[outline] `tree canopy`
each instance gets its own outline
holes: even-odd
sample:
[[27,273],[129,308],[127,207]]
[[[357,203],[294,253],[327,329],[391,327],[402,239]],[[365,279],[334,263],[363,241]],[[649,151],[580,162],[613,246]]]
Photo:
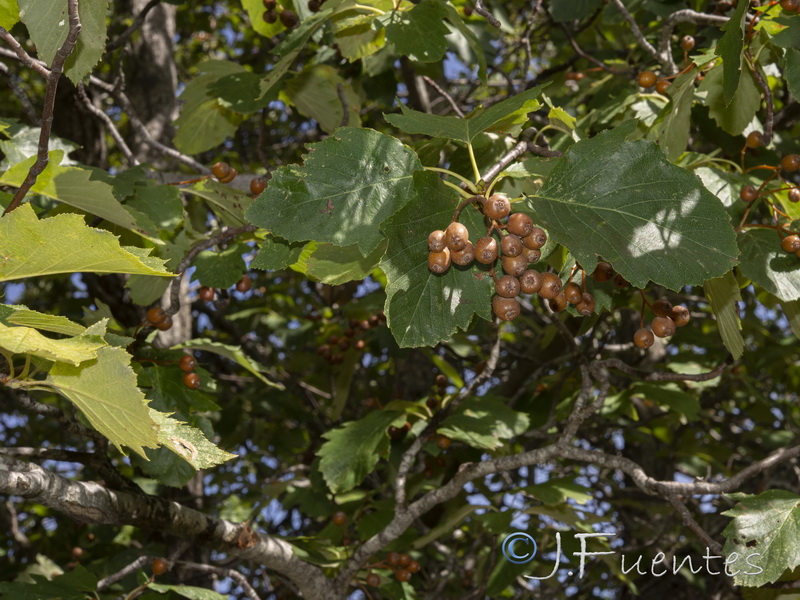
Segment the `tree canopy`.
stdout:
[[800,366],[800,0],[723,0],[250,0],[189,3],[178,0],[0,0],[0,298],[0,526],[0,597],[19,599],[258,599],[653,598],[783,599],[797,597],[800,586]]

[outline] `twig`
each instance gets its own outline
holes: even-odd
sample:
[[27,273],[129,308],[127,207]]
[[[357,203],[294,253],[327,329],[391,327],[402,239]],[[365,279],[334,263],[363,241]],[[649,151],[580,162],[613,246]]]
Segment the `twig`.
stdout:
[[461,118],[465,118],[465,115],[458,106],[452,97],[443,89],[432,79],[424,74],[422,78],[425,82],[436,90],[449,104],[455,113]]
[[131,563],[124,567],[119,571],[108,576],[98,581],[97,586],[97,591],[103,591],[108,587],[119,581],[154,559],[149,556],[145,555],[139,557]]
[[19,528],[19,524],[17,512],[12,501],[7,499],[5,506],[9,513],[10,520],[10,524],[9,524],[12,536],[16,542],[20,544],[24,547],[30,546],[30,540]]
[[706,545],[709,548],[715,552],[721,554],[722,546],[711,537],[697,522],[694,518],[686,505],[680,500],[676,494],[669,492],[663,494],[682,517],[684,522]]
[[622,14],[629,24],[632,32],[637,41],[638,45],[654,58],[654,59],[662,63],[662,58],[657,50],[647,40],[638,26],[634,18],[624,5],[621,0],[610,0]]
[[106,46],[106,51],[110,52],[124,45],[133,33],[142,26],[150,10],[161,3],[161,0],[150,0],[147,5],[145,5],[136,17],[131,25],[118,37],[110,42]]
[[[69,30],[66,39],[57,51],[52,64],[46,78],[46,87],[40,135],[38,145],[37,159],[30,169],[24,181],[3,213],[5,215],[16,209],[22,202],[25,197],[49,162],[49,140],[52,128],[54,107],[57,87],[67,58],[75,47],[81,27],[78,11],[78,0],[68,0]],[[28,61],[33,69],[33,61]]]
[[215,574],[223,578],[228,577],[235,580],[243,590],[246,596],[252,600],[261,600],[257,593],[242,574],[234,569],[225,568],[186,561],[176,561],[176,563],[188,569],[202,572]]
[[349,121],[349,107],[347,99],[345,95],[343,87],[341,83],[337,83],[337,93],[343,110],[343,114],[342,119],[340,123],[340,127],[344,127],[348,125]]
[[108,131],[125,157],[130,166],[136,166],[140,164],[138,160],[133,154],[131,150],[110,118],[104,111],[97,107],[87,95],[84,83],[79,83],[77,87],[78,95],[83,103],[89,111],[102,121]]
[[626,74],[630,71],[611,67],[610,67],[590,54],[586,53],[579,45],[567,27],[561,23],[561,27],[567,37],[570,44],[578,55],[606,71],[613,74]]
[[6,64],[0,62],[0,70],[8,79],[8,83],[13,93],[20,103],[28,118],[33,125],[40,126],[40,117],[28,96],[20,86],[15,75],[11,71]]
[[520,157],[528,148],[528,143],[524,141],[520,141],[508,152],[497,161],[489,170],[485,172],[481,179],[485,183],[489,183],[505,168]]
[[47,78],[50,72],[44,63],[35,59],[30,56],[13,36],[4,28],[0,26],[0,38],[4,39],[13,51],[14,57],[21,61],[25,66],[34,70],[43,77]]
[[[752,73],[758,85],[763,91],[766,110],[766,116],[764,132],[764,145],[768,145],[772,140],[774,124],[774,113],[773,96],[770,87],[764,78],[760,67],[757,63],[753,62],[752,67]],[[748,62],[752,61],[748,51],[744,54],[748,57]]]
[[[93,75],[89,75],[89,81],[90,85],[97,87],[102,90],[109,93],[113,92],[114,86]],[[45,62],[34,58],[28,57],[32,62],[29,66],[46,77],[49,71]],[[26,61],[24,60],[13,51],[5,48],[0,48],[0,56],[16,60],[26,66]]]
[[500,28],[501,24],[499,20],[492,15],[483,5],[483,0],[475,0],[474,5],[474,12],[484,17],[493,27]]
[[547,158],[555,158],[563,156],[563,152],[555,150],[550,150],[541,146],[537,145],[532,142],[527,142],[527,149],[530,153]]
[[619,359],[607,359],[592,362],[589,367],[592,372],[595,373],[603,369],[610,369],[614,368],[643,381],[652,381],[669,382],[684,381],[703,382],[719,377],[722,373],[730,364],[728,361],[724,362],[710,371],[704,373],[692,374],[662,372],[650,371],[633,367]]

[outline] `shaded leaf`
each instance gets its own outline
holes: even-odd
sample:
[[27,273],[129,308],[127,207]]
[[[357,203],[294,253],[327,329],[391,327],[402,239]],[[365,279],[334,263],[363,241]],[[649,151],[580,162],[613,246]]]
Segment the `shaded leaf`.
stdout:
[[742,274],[783,302],[787,302],[800,299],[800,270],[797,257],[782,250],[780,243],[780,238],[774,230],[764,229],[749,229],[740,234],[738,240],[741,253],[740,259],[741,263],[740,268]]
[[734,96],[738,87],[742,68],[745,33],[745,18],[749,4],[749,0],[738,0],[737,7],[729,20],[722,27],[723,35],[716,47],[715,54],[723,58],[723,90],[725,102],[730,103]]
[[335,68],[329,65],[311,65],[298,75],[287,81],[283,88],[282,92],[297,108],[300,113],[317,121],[322,130],[329,133],[343,125],[343,106],[338,89],[340,85],[347,104],[348,116],[345,125],[355,127],[360,125],[361,98],[355,93],[352,85],[339,76]]
[[724,276],[706,281],[704,285],[705,294],[709,298],[712,310],[716,318],[720,334],[724,344],[735,360],[740,359],[744,351],[744,340],[742,336],[737,302],[741,301],[739,286],[732,272],[728,272]]
[[432,62],[441,60],[447,47],[446,37],[449,33],[448,28],[442,22],[448,15],[446,4],[433,0],[425,0],[407,11],[398,11],[393,14],[392,20],[386,27],[387,41],[394,45],[397,52],[416,61],[425,62]]
[[279,389],[283,389],[283,385],[272,381],[265,377],[262,373],[268,372],[267,368],[249,358],[239,346],[231,346],[203,338],[194,338],[176,347],[209,352],[226,358],[238,364],[263,382],[271,386]]
[[542,501],[544,504],[553,506],[571,499],[580,504],[584,504],[592,499],[591,489],[575,483],[570,478],[552,478],[547,481],[539,484],[528,486],[524,489],[536,498]]
[[800,338],[800,301],[785,302],[781,303],[783,311],[789,323],[791,330],[796,337]]
[[660,126],[654,131],[658,131],[658,141],[664,148],[668,159],[673,162],[685,151],[688,143],[691,120],[691,111],[694,98],[694,82],[696,74],[693,70],[678,76],[668,89],[667,93],[671,100],[662,112],[663,117]]
[[382,243],[370,255],[363,257],[356,246],[341,247],[328,244],[319,244],[305,261],[306,274],[324,283],[331,285],[339,285],[351,281],[364,279],[377,267],[386,250],[386,244]]
[[489,450],[497,449],[503,446],[505,441],[525,432],[530,423],[527,415],[509,408],[501,401],[485,397],[467,399],[461,404],[455,413],[444,420],[439,428],[438,432],[454,440],[461,441],[472,447]]
[[206,200],[211,208],[227,226],[237,227],[247,223],[244,217],[244,213],[251,205],[253,201],[246,193],[212,179],[207,179],[184,188],[184,192],[195,195]]
[[549,10],[554,21],[559,23],[564,22],[579,20],[589,16],[596,10],[602,6],[602,0],[552,0],[549,6]]
[[750,71],[746,70],[741,76],[735,93],[732,99],[728,100],[724,94],[722,82],[723,74],[723,67],[716,67],[707,72],[698,89],[700,93],[706,92],[705,105],[709,107],[709,114],[723,130],[732,135],[740,135],[755,116],[761,105],[761,93]]
[[228,596],[205,588],[183,585],[172,585],[158,584],[153,582],[149,582],[146,587],[161,594],[172,592],[182,597],[192,600],[227,600]]
[[106,24],[106,16],[109,0],[81,0],[78,5],[81,29],[75,48],[65,63],[65,73],[73,83],[77,84],[87,76],[99,62],[105,51],[106,35],[107,31]]
[[0,583],[0,597],[11,598],[15,600],[84,600],[88,597],[95,595],[97,587],[97,577],[79,564],[68,572],[55,574],[51,579],[44,575],[38,574],[32,574],[29,581],[19,581]]
[[296,262],[300,256],[307,242],[288,242],[280,238],[271,235],[264,239],[256,256],[250,264],[251,268],[267,270],[280,270],[288,267]]
[[204,286],[224,289],[235,285],[246,271],[246,266],[242,255],[247,249],[241,245],[233,243],[220,252],[216,252],[208,250],[200,252],[195,258],[192,264],[196,267],[194,277]]

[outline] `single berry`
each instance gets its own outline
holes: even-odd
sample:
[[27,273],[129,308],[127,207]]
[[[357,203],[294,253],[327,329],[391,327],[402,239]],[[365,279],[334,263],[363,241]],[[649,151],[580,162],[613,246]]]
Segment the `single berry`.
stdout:
[[495,294],[492,301],[492,308],[495,315],[503,321],[510,321],[516,318],[521,313],[521,308],[518,301],[513,298],[504,298]]
[[412,575],[411,572],[405,569],[398,569],[395,573],[396,579],[400,582],[408,582],[411,578]]
[[527,270],[528,260],[522,255],[514,257],[504,256],[501,258],[501,262],[503,270],[506,274],[518,277],[522,275]]
[[619,289],[624,289],[628,287],[629,286],[629,282],[623,278],[620,274],[618,274],[614,277],[613,281],[614,285]]
[[579,314],[586,317],[594,313],[596,304],[594,296],[587,292],[583,292],[581,301],[576,305],[576,309]]
[[506,217],[510,213],[511,207],[507,195],[501,193],[497,193],[484,200],[482,204],[484,213],[488,218],[495,220],[500,220]]
[[170,329],[173,325],[173,321],[171,317],[167,316],[164,320],[154,326],[161,331],[166,331]]
[[564,295],[566,299],[570,304],[575,305],[581,301],[582,297],[582,291],[580,285],[574,282],[569,282],[564,286],[563,291]]
[[642,349],[646,349],[652,346],[654,342],[655,338],[654,334],[650,329],[642,328],[638,329],[634,335],[633,341],[636,346]]
[[180,358],[179,365],[180,370],[186,373],[192,372],[196,369],[197,365],[197,361],[193,356],[189,355],[185,355]]
[[317,0],[309,0],[308,4],[308,8],[310,12],[315,13],[319,11],[321,6],[320,2]]
[[780,166],[784,171],[791,172],[795,171],[800,169],[800,155],[796,154],[789,154],[784,157],[781,161]]
[[800,188],[794,187],[789,190],[788,194],[788,198],[790,202],[795,203],[800,202]]
[[533,232],[534,222],[529,215],[522,213],[515,213],[510,215],[507,224],[507,231],[521,238],[531,234]]
[[338,526],[342,526],[346,524],[347,520],[347,515],[343,512],[339,511],[334,514],[332,518],[333,523]]
[[191,390],[195,390],[199,389],[201,385],[201,381],[200,376],[193,372],[186,372],[183,377],[183,382],[186,387]]
[[451,258],[452,262],[460,266],[467,266],[471,264],[475,258],[475,252],[473,244],[468,241],[462,250],[451,252]]
[[596,282],[601,283],[606,282],[610,280],[614,277],[614,272],[613,268],[610,263],[601,261],[597,263],[596,267],[593,273],[592,272],[592,277]]
[[81,547],[77,546],[72,548],[71,553],[73,559],[77,560],[81,559],[84,555],[84,551]]
[[684,51],[687,52],[691,51],[695,46],[695,39],[690,35],[686,35],[681,38],[681,46]]
[[746,138],[746,145],[748,148],[755,149],[760,147],[764,145],[764,138],[762,132],[756,130],[749,133]]
[[465,18],[466,17],[471,17],[473,13],[473,8],[471,4],[466,4],[463,9]]
[[756,187],[752,185],[746,185],[741,188],[740,193],[740,198],[744,201],[750,203],[758,197],[758,192]]
[[362,339],[358,339],[354,344],[354,348],[357,350],[364,350],[366,346],[366,341]]
[[648,88],[653,86],[656,82],[657,78],[655,74],[651,71],[644,71],[639,74],[638,79],[638,85],[643,88]]
[[162,558],[157,558],[153,560],[151,567],[153,575],[159,576],[165,573],[169,568],[169,564],[166,559]]
[[450,251],[455,251],[463,249],[469,239],[469,233],[466,227],[462,224],[458,222],[452,222],[447,228],[445,232],[445,242]]
[[167,313],[163,308],[159,307],[153,307],[147,311],[146,316],[147,319],[151,324],[156,325],[162,322],[167,317]]
[[342,339],[339,343],[339,349],[343,351],[345,351],[350,348],[350,343],[348,339]]
[[540,249],[547,243],[547,234],[542,228],[535,226],[534,227],[530,234],[522,239],[523,244],[530,249]]
[[800,250],[800,236],[793,234],[784,238],[781,242],[781,246],[784,251],[788,253],[794,253]]
[[277,4],[277,0],[263,0],[263,4],[266,10],[267,9],[268,10],[276,8]]
[[530,269],[532,270],[526,270],[519,278],[520,288],[523,293],[530,294],[535,294],[541,289],[542,281],[541,275],[538,271]]
[[198,294],[200,299],[207,302],[212,302],[215,298],[215,290],[210,287],[204,286],[199,289]]
[[231,168],[229,173],[223,177],[219,178],[220,183],[230,183],[238,174],[237,170],[233,168]]
[[487,236],[479,239],[475,244],[475,257],[481,264],[491,264],[497,259],[498,253],[498,245],[496,241],[493,237]]
[[449,381],[447,377],[443,374],[438,374],[435,379],[435,385],[439,387],[445,387],[448,385]]
[[443,252],[431,252],[428,256],[428,267],[430,271],[436,274],[443,274],[449,269],[451,261],[451,254],[449,248],[444,248]]
[[248,292],[251,288],[251,278],[245,274],[237,283],[235,287],[238,292],[243,293]]
[[426,401],[426,406],[433,411],[439,410],[438,409],[440,405],[439,401],[435,398],[433,397],[429,397]]
[[549,300],[549,305],[551,310],[556,313],[560,313],[566,309],[568,303],[564,293],[563,292],[558,294],[555,298]]
[[407,567],[410,563],[412,559],[411,559],[410,555],[403,553],[404,554],[400,554],[399,561],[398,563],[400,566]]
[[439,252],[443,251],[446,246],[445,233],[443,230],[435,230],[429,234],[428,241],[428,247],[430,252]]
[[673,336],[676,330],[676,326],[670,317],[655,317],[651,323],[651,329],[656,336],[661,338]]
[[420,571],[421,570],[421,566],[419,562],[415,560],[411,560],[408,564],[407,569],[409,571],[412,573],[416,573]]
[[687,307],[682,305],[678,305],[673,307],[671,314],[671,318],[677,327],[681,327],[686,325],[690,320],[690,313]]
[[279,18],[282,24],[288,29],[295,27],[298,23],[299,19],[296,13],[291,10],[285,9],[280,12]]
[[[442,450],[447,450],[451,444],[451,440],[445,436],[438,436],[436,443],[437,447]],[[400,565],[404,564],[402,560],[403,555],[401,555],[401,560]]]
[[272,9],[264,12],[262,17],[265,22],[269,24],[274,24],[278,19],[278,14],[276,10]]
[[256,177],[251,180],[250,185],[250,190],[252,195],[260,195],[264,190],[266,186],[266,180],[262,177]]
[[797,12],[800,7],[800,0],[781,0],[780,5],[783,11],[788,12]]
[[400,557],[399,553],[395,552],[390,552],[387,556],[386,562],[390,565],[393,566],[398,566]]
[[366,578],[366,584],[371,587],[379,587],[381,583],[381,579],[379,575],[375,573],[370,573]]
[[515,277],[511,275],[504,275],[495,282],[495,290],[496,294],[505,298],[514,298],[519,294],[521,286],[520,285],[520,281]]
[[523,245],[519,237],[513,234],[508,234],[502,238],[500,245],[501,252],[504,256],[515,257],[522,255]]
[[659,317],[666,317],[671,316],[672,311],[673,307],[669,301],[665,299],[659,299],[653,302],[652,309],[655,315]]
[[523,246],[523,252],[522,254],[525,258],[528,263],[534,263],[538,262],[541,258],[541,250],[537,249],[531,249]]
[[542,283],[538,295],[545,300],[551,300],[557,297],[561,293],[562,285],[560,278],[552,272],[545,272],[541,274]]
[[411,428],[410,423],[407,422],[403,427],[390,426],[388,430],[389,437],[393,441],[398,441],[404,438],[410,429]]
[[656,84],[656,92],[662,95],[666,95],[667,91],[671,84],[669,80],[664,79],[660,79]]
[[228,176],[231,171],[231,168],[229,164],[225,162],[216,162],[211,168],[212,173],[218,180]]

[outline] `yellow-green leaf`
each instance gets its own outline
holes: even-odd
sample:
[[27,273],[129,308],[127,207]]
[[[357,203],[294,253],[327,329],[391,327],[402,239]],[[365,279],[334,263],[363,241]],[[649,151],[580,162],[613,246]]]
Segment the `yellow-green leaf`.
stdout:
[[73,337],[58,340],[46,337],[34,328],[19,326],[9,327],[0,323],[0,347],[12,354],[28,354],[49,360],[69,363],[76,366],[82,363],[96,358],[98,350],[107,344],[101,337],[94,335]]
[[185,423],[177,420],[164,413],[151,409],[149,411],[152,420],[158,425],[158,441],[189,463],[196,469],[209,468],[230,460],[238,456],[222,450],[208,440],[200,430]]

